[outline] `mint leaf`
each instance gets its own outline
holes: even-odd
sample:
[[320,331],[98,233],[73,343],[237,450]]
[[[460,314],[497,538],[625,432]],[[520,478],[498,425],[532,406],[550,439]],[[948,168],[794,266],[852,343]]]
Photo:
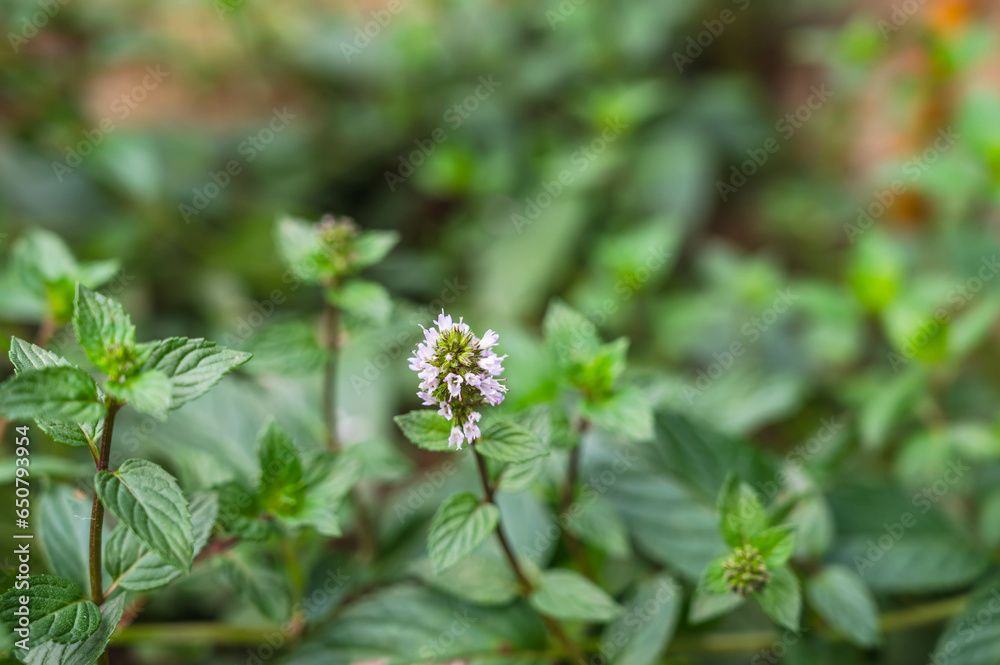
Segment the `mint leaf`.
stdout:
[[472,493],[464,492],[452,496],[441,505],[433,517],[428,538],[428,552],[436,573],[440,573],[455,565],[470,554],[486,541],[496,528],[499,520],[499,510],[491,503],[483,503]]
[[88,374],[79,368],[68,366],[57,366],[23,372],[0,384],[0,414],[10,419],[40,418],[69,423],[86,422],[100,419],[105,413],[105,408],[99,397],[96,383]]
[[788,525],[782,525],[763,530],[754,537],[750,541],[764,559],[768,566],[775,567],[785,564],[795,551],[796,541],[796,530],[794,526]]
[[362,232],[355,242],[354,248],[357,255],[355,266],[360,269],[373,265],[382,261],[401,239],[397,231],[387,231],[373,230]]
[[170,380],[164,373],[154,370],[149,370],[126,378],[120,382],[111,381],[105,384],[105,391],[114,397],[133,406],[136,410],[153,416],[161,421],[165,421],[171,402],[171,392],[172,388]]
[[385,324],[389,319],[393,305],[391,297],[383,285],[371,281],[358,279],[350,279],[337,288],[328,289],[325,294],[328,301],[343,311],[348,322],[363,325],[375,326]]
[[122,376],[131,371],[134,360],[135,344],[135,328],[120,303],[78,284],[74,308],[73,323],[78,341],[93,365],[112,377]]
[[678,582],[663,573],[639,583],[636,590],[625,605],[625,612],[605,628],[601,638],[601,645],[622,645],[620,649],[616,649],[608,655],[614,665],[656,665],[665,652],[677,626],[683,604],[683,591]]
[[[119,524],[104,543],[104,565],[114,582],[124,589],[140,592],[153,590],[165,586],[181,576],[182,572],[142,544],[125,525]],[[191,499],[190,506],[194,538],[193,554],[197,556],[207,543],[218,516],[219,504],[218,497],[214,492],[195,496]]]
[[445,451],[449,449],[448,441],[452,425],[445,417],[431,410],[417,410],[403,415],[395,416],[394,420],[406,438],[422,449],[433,451]]
[[274,419],[269,419],[258,437],[258,456],[261,472],[258,494],[261,507],[267,512],[278,515],[293,515],[301,508],[305,497],[305,487],[301,462],[297,452],[289,436]]
[[252,353],[254,362],[247,367],[247,371],[254,373],[271,373],[287,376],[295,376],[313,373],[322,369],[329,357],[329,352],[321,346],[317,338],[315,327],[309,322],[301,320],[288,320],[272,324],[256,332],[242,346],[243,350]]
[[806,594],[812,608],[832,627],[841,633],[853,644],[862,648],[869,649],[878,646],[881,641],[881,633],[878,608],[870,591],[861,579],[852,571],[842,566],[833,565],[826,568],[806,583]]
[[124,612],[125,594],[119,594],[103,604],[100,609],[100,628],[83,641],[68,645],[62,645],[55,642],[46,642],[29,650],[23,660],[26,665],[93,665],[104,651]]
[[786,566],[781,566],[771,570],[771,578],[761,593],[753,594],[761,608],[779,625],[794,631],[798,631],[802,606],[801,594],[798,581],[791,569]]
[[160,555],[167,563],[185,571],[189,570],[193,557],[194,539],[192,521],[187,502],[173,477],[158,465],[142,459],[129,459],[116,472],[100,471],[95,475],[95,489],[104,506],[150,549]]
[[0,621],[12,628],[18,626],[17,611],[21,608],[20,597],[28,597],[28,612],[29,646],[51,641],[61,644],[70,644],[84,640],[95,632],[100,627],[101,617],[98,607],[84,596],[80,588],[72,581],[52,575],[39,575],[28,578],[29,587],[23,590],[11,589],[0,598]]
[[562,620],[575,620],[599,623],[605,623],[614,619],[621,614],[622,608],[600,588],[576,572],[562,569],[555,569],[542,572],[540,582],[529,598],[530,604],[538,611],[548,616]]
[[731,473],[726,479],[718,497],[718,508],[720,515],[720,528],[726,543],[732,547],[740,547],[749,542],[759,533],[767,527],[768,517],[757,493],[748,485]]
[[507,420],[495,419],[485,424],[482,429],[482,437],[474,444],[478,452],[484,456],[501,462],[514,463],[527,461],[551,454],[534,432],[516,423]]
[[329,262],[314,224],[294,217],[287,216],[278,221],[275,231],[275,240],[278,251],[285,264],[296,277],[306,282],[316,283],[326,274]]
[[170,408],[175,409],[199,397],[220,381],[222,377],[251,358],[251,354],[232,350],[199,338],[175,337],[140,345],[139,353],[143,361],[142,372],[157,371],[166,375],[170,380],[171,393]]

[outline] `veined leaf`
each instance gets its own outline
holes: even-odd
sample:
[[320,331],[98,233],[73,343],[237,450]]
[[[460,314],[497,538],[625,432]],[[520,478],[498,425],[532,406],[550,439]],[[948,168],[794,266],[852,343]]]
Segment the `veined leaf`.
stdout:
[[117,376],[124,373],[133,359],[132,355],[135,348],[135,328],[120,303],[78,284],[74,309],[73,323],[78,341],[92,363],[110,376]]
[[168,563],[182,570],[189,570],[192,561],[194,540],[192,521],[187,502],[173,477],[159,466],[146,460],[129,459],[116,472],[100,471],[95,475],[95,489],[104,506],[122,522],[144,544],[159,555]]
[[523,462],[547,455],[549,451],[538,437],[530,430],[516,423],[506,420],[495,419],[485,424],[482,430],[482,437],[474,444],[478,452],[484,456],[501,462],[514,463]]
[[12,628],[18,626],[18,617],[15,613],[21,606],[20,597],[28,597],[29,645],[35,645],[48,641],[64,644],[70,644],[82,641],[96,632],[101,624],[101,616],[98,607],[84,596],[80,588],[72,581],[52,575],[39,575],[28,578],[29,587],[23,590],[11,589],[0,599],[0,620]]
[[444,502],[433,517],[428,538],[428,551],[436,573],[440,573],[453,566],[477,549],[493,532],[498,526],[499,512],[495,505],[481,502],[474,494],[466,492],[454,495]]
[[10,419],[37,418],[69,423],[85,422],[100,419],[105,413],[105,407],[100,401],[96,383],[88,374],[79,368],[68,366],[57,366],[23,372],[0,384],[0,413]]
[[420,448],[433,451],[444,451],[449,449],[448,441],[452,425],[446,418],[431,410],[416,410],[406,414],[397,416],[393,419],[406,437]]
[[122,382],[111,381],[105,384],[105,389],[107,393],[120,400],[129,404],[142,413],[151,415],[164,422],[171,405],[171,398],[172,388],[170,379],[162,372],[155,370],[148,370],[128,377]]
[[251,358],[251,354],[232,350],[202,339],[192,339],[181,337],[176,337],[140,345],[139,356],[144,360],[142,371],[160,371],[170,379],[171,395],[170,408],[175,409],[199,397],[220,381],[222,377]]
[[538,586],[529,598],[531,605],[539,612],[558,619],[605,623],[614,619],[621,614],[622,608],[600,588],[576,572],[562,569],[551,569],[543,572]]
[[54,642],[46,642],[30,649],[23,658],[25,665],[93,665],[104,651],[124,612],[125,594],[118,594],[100,606],[100,627],[85,640],[73,644],[65,645]]

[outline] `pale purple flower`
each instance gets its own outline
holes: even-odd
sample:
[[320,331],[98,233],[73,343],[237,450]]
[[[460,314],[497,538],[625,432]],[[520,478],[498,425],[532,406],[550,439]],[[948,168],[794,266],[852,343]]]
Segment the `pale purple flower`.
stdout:
[[489,329],[482,338],[476,337],[461,318],[456,322],[442,311],[435,321],[436,327],[423,328],[424,340],[418,344],[413,356],[409,360],[409,368],[416,372],[420,380],[418,395],[426,406],[439,406],[438,413],[454,423],[450,431],[449,445],[458,448],[466,441],[470,444],[482,436],[478,424],[482,416],[477,407],[484,405],[498,405],[503,401],[507,388],[498,377],[503,373],[502,361],[508,356],[499,356],[491,349],[498,345],[499,334]]

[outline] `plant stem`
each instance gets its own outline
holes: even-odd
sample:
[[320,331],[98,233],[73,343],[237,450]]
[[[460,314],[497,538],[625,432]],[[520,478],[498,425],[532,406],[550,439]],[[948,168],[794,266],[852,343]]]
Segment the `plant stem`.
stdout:
[[[89,552],[91,599],[95,604],[101,605],[104,599],[103,588],[102,543],[104,516],[104,507],[99,498],[95,487],[93,499],[89,543]],[[97,471],[106,471],[109,465],[110,453],[115,417],[122,405],[115,400],[111,400],[107,406],[107,413],[104,420]],[[109,662],[106,650],[99,658],[98,662],[105,665]]]
[[337,419],[335,402],[336,396],[336,385],[339,327],[339,313],[337,307],[326,301],[323,310],[322,325],[324,346],[329,353],[324,371],[322,394],[322,411],[328,434],[328,448],[335,451],[339,449],[339,441],[337,435]]
[[[563,517],[568,517],[574,503],[576,485],[578,481],[580,460],[582,444],[582,429],[581,431],[581,439],[571,450],[569,454],[566,483],[563,489],[560,505],[560,512]],[[595,573],[586,555],[586,551],[580,540],[565,527],[562,531],[571,557],[585,576],[592,580],[595,579]]]
[[[332,451],[340,451],[340,444],[337,434],[336,395],[337,363],[339,352],[339,309],[328,301],[324,305],[322,320],[322,333],[324,346],[329,353],[324,370],[322,393],[322,411],[328,434],[328,448]],[[364,562],[373,558],[375,550],[375,540],[373,523],[360,492],[356,486],[351,491],[352,502],[355,514],[355,525],[358,541],[358,555]]]
[[[513,549],[505,536],[502,520],[497,523],[496,533],[498,540],[509,564],[522,589],[523,595],[528,596],[533,590],[533,585],[523,570],[517,559]],[[586,662],[584,655],[565,632],[560,624],[555,620],[543,614],[540,615],[548,630],[565,649],[575,662],[582,664]],[[473,450],[476,460],[480,478],[484,491],[486,501],[499,509],[496,503],[494,488],[490,482],[485,460],[473,444]]]

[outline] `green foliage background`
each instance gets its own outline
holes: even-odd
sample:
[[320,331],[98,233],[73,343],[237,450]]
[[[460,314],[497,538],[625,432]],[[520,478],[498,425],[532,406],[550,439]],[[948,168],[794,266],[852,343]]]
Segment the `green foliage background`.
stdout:
[[[592,553],[606,589],[622,601],[653,593],[664,570],[686,586],[672,662],[742,662],[778,639],[787,663],[920,663],[952,642],[963,646],[948,663],[994,663],[1000,655],[1000,635],[990,620],[965,634],[964,593],[973,593],[969,613],[990,602],[1000,529],[997,339],[997,170],[1000,165],[997,11],[986,2],[929,0],[910,13],[885,2],[862,7],[831,1],[519,2],[409,0],[398,5],[210,0],[65,3],[50,11],[30,0],[14,0],[0,10],[0,146],[0,252],[35,226],[59,233],[82,261],[121,260],[110,286],[146,339],[186,334],[255,353],[245,370],[164,422],[125,411],[117,427],[122,457],[154,458],[194,491],[255,476],[257,431],[274,415],[304,453],[323,447],[319,365],[324,358],[313,342],[324,295],[289,272],[275,244],[275,218],[349,215],[365,229],[397,230],[401,244],[363,277],[386,287],[393,308],[369,292],[347,330],[337,376],[341,439],[365,450],[365,498],[379,507],[382,554],[374,564],[358,564],[350,537],[330,550],[318,536],[302,541],[306,593],[345,573],[314,616],[339,617],[338,603],[372,584],[391,584],[350,620],[326,622],[289,662],[339,662],[364,657],[460,659],[499,649],[530,652],[546,642],[538,618],[502,601],[505,584],[485,594],[490,618],[463,627],[455,651],[416,652],[439,641],[407,630],[417,624],[444,630],[465,608],[448,593],[428,595],[420,572],[429,518],[453,490],[476,490],[471,462],[414,450],[391,420],[419,405],[405,358],[438,308],[501,334],[512,413],[560,395],[542,333],[543,316],[555,298],[567,302],[597,327],[603,339],[630,338],[624,381],[659,413],[654,430],[627,417],[588,434],[582,476],[598,476],[616,455],[637,446],[640,461],[609,488]],[[254,628],[289,618],[281,550],[251,548],[159,591],[112,653],[122,663],[243,663],[262,643]],[[790,643],[753,604],[698,627],[687,625],[693,591],[708,563],[726,553],[717,529],[716,496],[730,470],[759,492],[778,521],[798,524],[797,566],[806,586],[805,637]],[[539,568],[567,559],[562,544],[533,544],[553,521],[566,457],[561,450],[500,501],[506,523]],[[0,333],[30,339],[46,314],[12,274],[0,276]],[[48,484],[74,480],[90,466],[84,452],[54,445],[34,428]],[[236,646],[187,637],[147,639],[143,624],[220,621]],[[55,522],[52,532],[78,534],[81,495],[55,490],[35,518]],[[710,636],[753,630],[763,645],[741,653],[714,653]],[[924,606],[937,609],[927,624],[893,626],[891,618]],[[874,632],[867,587],[890,622]],[[69,540],[47,553],[46,566],[74,553]],[[894,543],[875,561],[870,546],[887,534]],[[383,644],[390,652],[351,652],[345,645]],[[465,571],[468,586],[488,585],[478,571]],[[832,602],[821,589],[849,590]]]

